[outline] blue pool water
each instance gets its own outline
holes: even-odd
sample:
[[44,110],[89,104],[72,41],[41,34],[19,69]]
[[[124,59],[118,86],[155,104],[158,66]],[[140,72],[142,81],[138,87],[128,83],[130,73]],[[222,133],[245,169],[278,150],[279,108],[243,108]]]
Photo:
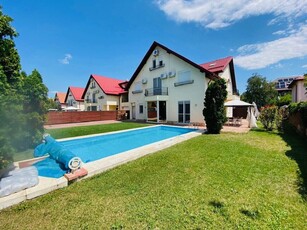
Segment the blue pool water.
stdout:
[[[156,126],[147,128],[139,129],[116,133],[90,137],[81,138],[58,142],[77,156],[85,163],[101,159],[113,155],[129,150],[153,143],[173,137],[195,131],[195,129],[182,128],[167,126]],[[44,176],[58,178],[62,176],[66,173],[56,162],[48,158],[46,160],[36,163],[40,176]]]
[[93,161],[139,147],[159,141],[169,138],[187,133],[195,130],[191,129],[174,127],[162,126],[157,126],[153,127],[128,131],[117,133],[85,138],[66,141],[60,142],[64,147],[68,149],[77,156],[80,157],[83,162],[89,162]]

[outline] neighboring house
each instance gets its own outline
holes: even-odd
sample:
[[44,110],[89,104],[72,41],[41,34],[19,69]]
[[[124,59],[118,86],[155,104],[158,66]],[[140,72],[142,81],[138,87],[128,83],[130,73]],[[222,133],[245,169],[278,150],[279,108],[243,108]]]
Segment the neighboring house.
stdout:
[[125,89],[119,85],[125,81],[112,78],[92,74],[89,79],[86,86],[81,99],[84,99],[85,106],[85,110],[90,111],[114,111],[119,109],[120,105],[120,101],[121,95],[125,93]]
[[[154,42],[149,49],[127,85],[127,89],[129,92],[130,119],[144,120],[158,122],[173,122],[177,123],[204,122],[204,118],[202,114],[205,94],[208,87],[209,82],[220,75],[223,77],[223,73],[228,83],[227,89],[230,93],[229,98],[232,98],[237,92],[233,67],[232,57],[226,58],[225,61],[221,61],[223,67],[216,69],[212,72],[208,70],[207,64],[200,65],[195,63],[179,54],[156,42]],[[220,63],[217,59],[216,63]]]
[[61,92],[57,92],[55,95],[54,100],[59,106],[60,104],[61,109],[65,109],[67,106],[66,102],[65,104],[66,93]]
[[67,106],[65,102],[66,93],[57,92],[54,96],[54,100],[56,104],[57,103],[60,107],[61,105],[61,109],[65,109]]
[[67,92],[65,99],[65,103],[67,104],[67,108],[66,109],[69,107],[74,107],[81,111],[84,111],[84,100],[82,99],[83,91],[84,93],[84,88],[69,86]]
[[296,102],[307,101],[307,87],[305,86],[304,85],[304,76],[302,76],[294,78],[292,82],[288,86],[291,91],[292,89],[292,102]]
[[292,76],[290,77],[286,77],[278,78],[273,81],[274,84],[275,82],[275,88],[278,92],[279,95],[282,96],[288,93],[290,94],[291,93],[291,89],[288,87],[291,82],[296,78],[296,76]]

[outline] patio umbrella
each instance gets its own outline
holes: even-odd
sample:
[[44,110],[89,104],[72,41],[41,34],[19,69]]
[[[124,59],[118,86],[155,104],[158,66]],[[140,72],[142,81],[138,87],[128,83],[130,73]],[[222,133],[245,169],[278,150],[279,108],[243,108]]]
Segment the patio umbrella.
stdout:
[[252,104],[239,100],[230,100],[232,101],[228,101],[224,103],[224,106],[227,107],[249,107],[253,106]]

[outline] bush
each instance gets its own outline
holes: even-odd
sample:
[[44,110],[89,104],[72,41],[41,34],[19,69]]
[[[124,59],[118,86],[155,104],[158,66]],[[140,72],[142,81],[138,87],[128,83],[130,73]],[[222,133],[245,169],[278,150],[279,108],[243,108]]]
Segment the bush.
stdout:
[[266,130],[273,130],[277,111],[278,111],[278,108],[275,106],[269,106],[261,109],[261,113],[259,117],[260,122],[261,122]]
[[289,106],[289,113],[291,114],[298,113],[298,112],[302,114],[303,125],[304,124],[306,128],[307,126],[307,102],[301,102],[297,103],[291,103]]
[[290,94],[286,94],[282,96],[277,100],[276,106],[277,105],[279,107],[286,105],[289,105],[292,101],[292,95]]

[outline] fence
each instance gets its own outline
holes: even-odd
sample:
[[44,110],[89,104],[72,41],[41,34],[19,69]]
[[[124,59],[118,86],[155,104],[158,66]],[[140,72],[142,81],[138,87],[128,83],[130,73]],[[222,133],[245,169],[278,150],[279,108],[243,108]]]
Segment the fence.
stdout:
[[48,112],[47,117],[45,124],[47,125],[60,124],[72,123],[85,122],[93,121],[114,120],[121,120],[122,118],[122,111],[71,111],[67,112],[57,111],[52,111]]

